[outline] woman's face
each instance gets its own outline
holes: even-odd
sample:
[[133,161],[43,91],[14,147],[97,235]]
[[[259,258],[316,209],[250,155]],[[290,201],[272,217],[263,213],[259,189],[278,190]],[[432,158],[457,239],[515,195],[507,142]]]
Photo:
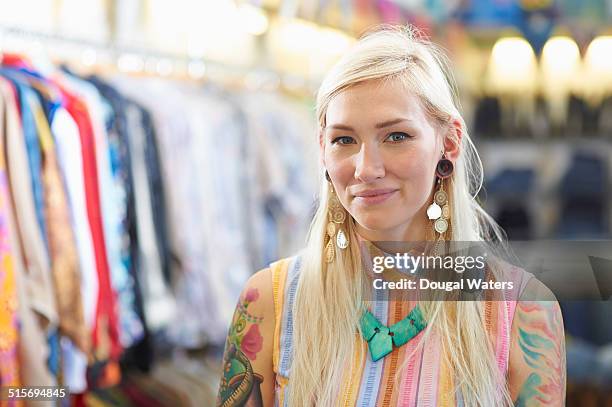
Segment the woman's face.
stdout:
[[416,96],[406,91],[402,85],[393,81],[382,82],[377,80],[364,82],[349,88],[333,98],[328,107],[326,118],[326,126],[321,135],[321,144],[323,163],[329,174],[335,191],[343,205],[356,221],[359,233],[368,240],[405,240],[416,241],[425,239],[425,231],[429,224],[426,214],[426,210],[431,201],[435,179],[435,169],[444,149],[437,130],[425,112]]

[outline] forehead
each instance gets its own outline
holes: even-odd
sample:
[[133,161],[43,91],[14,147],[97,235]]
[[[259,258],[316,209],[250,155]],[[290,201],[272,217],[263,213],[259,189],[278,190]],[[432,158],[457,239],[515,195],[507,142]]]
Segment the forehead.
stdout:
[[370,80],[351,86],[334,97],[329,103],[326,114],[326,126],[341,124],[352,126],[374,127],[378,122],[400,118],[408,119],[416,123],[426,124],[427,119],[419,98],[398,80]]

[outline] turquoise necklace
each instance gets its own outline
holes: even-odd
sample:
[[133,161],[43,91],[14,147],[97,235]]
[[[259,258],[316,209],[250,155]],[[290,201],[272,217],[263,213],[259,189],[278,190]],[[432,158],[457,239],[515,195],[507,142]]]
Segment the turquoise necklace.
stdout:
[[400,347],[406,343],[424,329],[427,324],[418,305],[417,304],[405,318],[389,327],[384,325],[367,309],[365,309],[360,319],[361,333],[364,339],[368,344],[369,350],[373,361],[377,361],[392,352],[393,346]]

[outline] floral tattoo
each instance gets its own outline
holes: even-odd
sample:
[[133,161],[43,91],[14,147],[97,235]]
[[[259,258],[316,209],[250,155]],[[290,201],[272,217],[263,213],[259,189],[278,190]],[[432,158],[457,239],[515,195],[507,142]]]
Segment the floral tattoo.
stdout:
[[225,353],[223,361],[223,374],[217,399],[217,406],[228,407],[248,405],[253,406],[263,406],[262,396],[260,386],[263,381],[263,376],[253,372],[251,361],[256,360],[258,353],[263,349],[263,338],[258,327],[264,318],[252,315],[248,309],[250,305],[259,299],[259,291],[255,288],[249,288],[239,301],[229,330],[225,346]]

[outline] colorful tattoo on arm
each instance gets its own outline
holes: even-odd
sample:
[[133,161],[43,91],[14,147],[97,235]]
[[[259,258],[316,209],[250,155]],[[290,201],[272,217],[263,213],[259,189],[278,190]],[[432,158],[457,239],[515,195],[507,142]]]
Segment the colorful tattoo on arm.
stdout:
[[519,302],[517,313],[520,325],[518,336],[519,345],[523,355],[523,359],[531,371],[522,386],[514,406],[565,406],[566,371],[563,323],[561,313],[556,301],[531,301],[529,302]]
[[259,299],[259,291],[255,288],[250,288],[239,301],[226,340],[223,364],[223,372],[216,404],[223,407],[246,406],[255,407],[264,406],[260,386],[264,378],[259,374],[255,373],[251,364],[256,358],[263,346],[263,338],[259,330],[259,325],[264,319],[253,315],[248,311],[248,306]]

